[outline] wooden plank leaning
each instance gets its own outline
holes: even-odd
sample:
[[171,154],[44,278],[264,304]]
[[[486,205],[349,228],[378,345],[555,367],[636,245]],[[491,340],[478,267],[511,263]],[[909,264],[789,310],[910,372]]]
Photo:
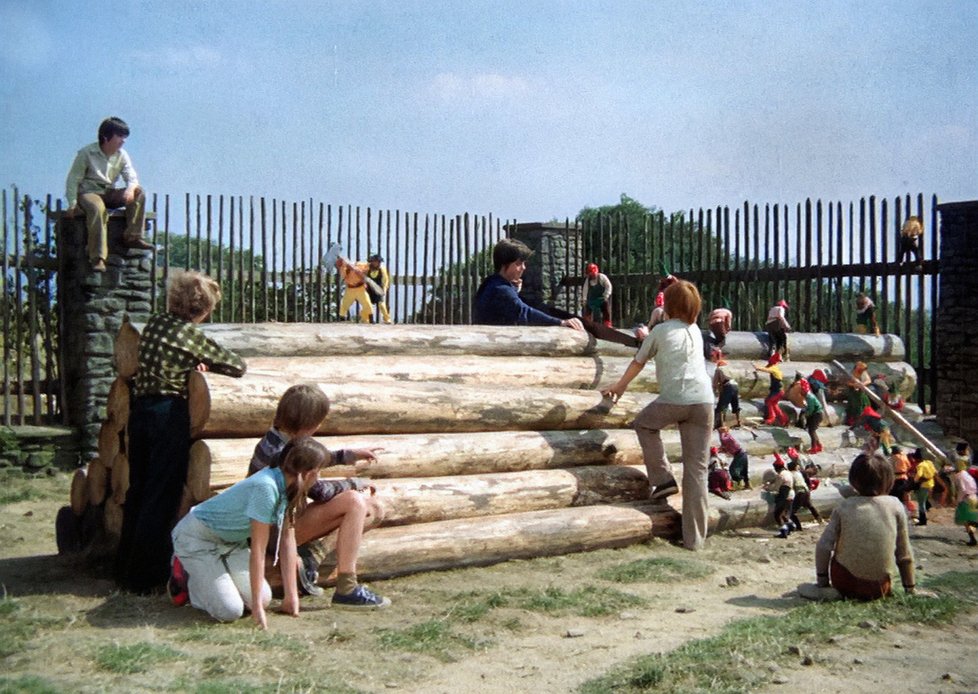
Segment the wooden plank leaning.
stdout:
[[832,365],[847,377],[849,382],[854,383],[867,394],[874,403],[882,407],[882,413],[891,418],[903,427],[935,457],[935,461],[939,463],[948,462],[947,457],[944,452],[927,438],[912,424],[898,412],[889,407],[877,394],[857,379],[837,360],[832,360]]

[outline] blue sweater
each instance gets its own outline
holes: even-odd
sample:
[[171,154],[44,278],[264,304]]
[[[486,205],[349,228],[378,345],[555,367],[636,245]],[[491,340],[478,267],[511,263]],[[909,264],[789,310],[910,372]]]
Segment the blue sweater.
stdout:
[[561,325],[561,320],[536,309],[523,302],[513,285],[498,273],[490,276],[484,281],[477,292],[474,303],[473,320],[474,324],[495,325],[530,325],[557,326]]

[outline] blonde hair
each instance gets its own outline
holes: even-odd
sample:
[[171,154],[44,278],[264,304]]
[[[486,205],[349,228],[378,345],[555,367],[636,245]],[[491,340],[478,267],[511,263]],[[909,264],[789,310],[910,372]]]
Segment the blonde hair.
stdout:
[[917,216],[909,216],[901,228],[901,236],[912,237],[920,236],[923,232],[922,220]]
[[220,301],[222,296],[220,285],[210,277],[200,272],[176,270],[171,273],[167,285],[167,307],[169,312],[188,321],[194,321],[207,317]]
[[318,386],[309,384],[299,384],[289,387],[279,400],[273,424],[275,428],[290,435],[317,427],[326,417],[330,408],[330,402],[328,397]]
[[696,323],[702,307],[702,300],[696,287],[693,283],[686,280],[679,280],[667,287],[664,292],[664,309],[670,318],[678,319],[690,324]]

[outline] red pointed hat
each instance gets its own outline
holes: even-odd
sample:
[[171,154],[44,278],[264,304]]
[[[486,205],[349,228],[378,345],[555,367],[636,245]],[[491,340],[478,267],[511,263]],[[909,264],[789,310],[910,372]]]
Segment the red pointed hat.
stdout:
[[587,276],[596,276],[599,272],[599,267],[594,263],[589,263],[586,268]]
[[717,455],[718,453],[718,448],[716,447],[711,447],[710,450],[710,455]]
[[789,457],[793,459],[798,458],[799,454],[796,448],[792,447],[789,447],[786,452]]
[[826,385],[828,381],[827,376],[823,369],[815,369],[810,377]]
[[866,406],[860,415],[876,418],[881,418],[880,414],[870,406]]
[[782,360],[781,354],[778,352],[776,352],[770,356],[766,365],[771,366],[780,363]]
[[776,305],[783,308],[788,309],[789,309],[789,306],[787,302],[783,299],[782,299],[778,301]]
[[664,292],[661,291],[656,294],[655,300],[655,307],[664,307]]

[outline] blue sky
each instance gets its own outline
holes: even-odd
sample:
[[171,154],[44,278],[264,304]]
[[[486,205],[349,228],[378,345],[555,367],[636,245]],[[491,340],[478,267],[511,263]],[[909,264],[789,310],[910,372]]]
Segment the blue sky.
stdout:
[[807,197],[848,201],[869,194],[937,193],[942,200],[978,199],[978,2],[971,0],[884,2],[438,2],[249,2],[148,2],[0,0],[0,186],[18,185],[24,193],[63,195],[64,177],[76,149],[92,141],[101,118],[119,114],[133,127],[127,148],[150,192],[253,195],[445,214],[471,212],[535,222],[575,215],[582,207],[615,203],[621,193],[667,210],[757,202],[795,203]]

